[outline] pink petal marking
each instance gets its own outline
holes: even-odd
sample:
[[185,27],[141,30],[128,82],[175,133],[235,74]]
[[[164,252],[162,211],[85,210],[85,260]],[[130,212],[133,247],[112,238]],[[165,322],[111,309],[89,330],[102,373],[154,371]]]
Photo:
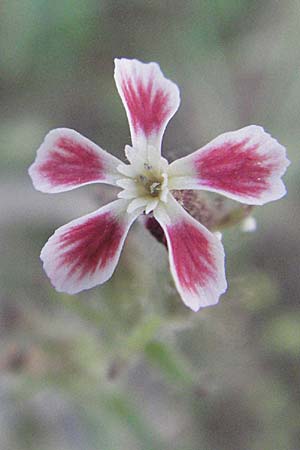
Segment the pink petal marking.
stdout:
[[55,129],[48,134],[38,151],[36,160],[29,169],[29,173],[36,188],[44,192],[53,193],[67,191],[83,185],[98,182],[104,182],[110,184],[115,184],[115,180],[117,176],[116,168],[120,162],[117,158],[109,154],[92,142],[75,131],[68,129]]
[[135,60],[115,59],[115,78],[118,91],[121,97],[127,113],[131,131],[133,146],[139,147],[141,141],[160,147],[162,136],[168,122],[178,109],[179,103],[179,92],[177,86],[169,80],[164,77],[159,67],[156,63],[151,63],[145,64]]
[[[175,267],[179,281],[184,289],[196,293],[197,291],[197,284],[204,285],[210,277],[213,277],[216,269],[214,262],[214,260],[209,247],[209,241],[206,236],[200,234],[198,228],[189,223],[182,221],[183,222],[167,227],[167,229],[170,239],[170,244],[173,250],[173,255]],[[200,254],[202,258],[198,258]]]
[[217,303],[221,294],[226,290],[227,286],[225,277],[224,262],[224,251],[220,240],[183,210],[183,209],[172,197],[164,212],[158,211],[155,215],[166,235],[169,252],[170,264],[171,272],[174,278],[175,283],[184,303],[195,311],[202,307],[212,305]]
[[48,240],[41,253],[45,271],[58,291],[62,291],[72,294],[102,283],[111,277],[118,261],[123,244],[129,229],[136,216],[126,214],[127,201],[118,200],[94,212],[73,221],[57,230],[53,236]]
[[251,138],[248,137],[239,142],[226,142],[220,147],[212,148],[195,159],[195,164],[198,176],[201,177],[201,185],[218,189],[237,195],[253,197],[259,196],[269,188],[269,178],[278,166],[278,156],[259,153],[260,142],[251,143]]
[[140,128],[146,135],[150,135],[153,131],[158,132],[162,123],[166,118],[170,112],[170,107],[167,102],[168,96],[163,90],[158,88],[153,95],[153,79],[149,80],[147,85],[144,85],[142,80],[137,80],[135,88],[133,85],[131,79],[123,79],[122,88],[127,105],[130,112],[133,128],[137,134]]
[[59,250],[66,250],[61,256],[59,267],[67,265],[69,267],[68,274],[69,276],[78,271],[78,279],[80,280],[87,274],[94,274],[97,268],[102,268],[106,266],[108,261],[113,257],[118,247],[123,234],[124,230],[108,211],[101,216],[91,217],[85,222],[66,230],[60,238],[59,246]]
[[[237,131],[223,134],[201,149],[173,164],[172,170],[178,171],[181,164],[182,168],[180,176],[185,188],[198,189],[205,189],[223,194],[238,201],[250,204],[262,204],[282,197],[286,191],[281,179],[289,163],[285,155],[285,149],[259,126],[249,126]],[[185,177],[184,172],[188,173],[188,165],[192,175]],[[178,178],[177,185],[181,183]]]

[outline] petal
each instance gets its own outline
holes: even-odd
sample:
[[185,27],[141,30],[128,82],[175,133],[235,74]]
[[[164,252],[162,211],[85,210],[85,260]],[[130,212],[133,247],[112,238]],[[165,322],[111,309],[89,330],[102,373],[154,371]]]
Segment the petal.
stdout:
[[88,139],[71,129],[60,128],[52,130],[48,133],[44,141],[38,150],[36,159],[29,169],[29,173],[36,189],[48,193],[56,193],[71,190],[83,185],[99,182],[115,185],[115,182],[119,175],[116,167],[122,162],[105,151]]
[[124,189],[128,189],[135,190],[137,185],[135,181],[131,178],[120,178],[116,183],[118,187],[120,187]]
[[144,209],[144,208],[147,204],[149,200],[147,198],[143,197],[137,197],[139,198],[134,198],[129,204],[127,208],[127,212],[130,213],[134,212],[136,210],[141,208]]
[[287,192],[281,178],[290,162],[285,155],[285,148],[281,145],[260,127],[252,125],[233,132],[224,133],[202,148],[191,154],[172,163],[169,167],[170,189],[202,189],[219,193],[240,202],[255,205],[261,205],[267,202],[279,199]]
[[172,274],[178,291],[181,296],[184,303],[194,311],[198,311],[200,308],[216,304],[221,294],[225,292],[227,285],[225,277],[224,260],[224,252],[223,247],[219,239],[210,232],[202,225],[190,216],[170,195],[166,206],[162,204],[155,210],[154,215],[164,231],[167,241],[170,263],[170,269]]
[[158,199],[155,199],[148,201],[145,211],[145,213],[146,215],[153,211],[156,207],[158,205],[159,201]]
[[167,124],[179,107],[180,100],[178,87],[172,82],[164,77],[158,64],[154,63],[142,63],[136,60],[120,59],[115,59],[115,79],[117,88],[125,107],[130,127],[132,142],[133,146],[137,149],[146,149],[147,144],[152,145],[160,149],[162,137]]
[[134,167],[130,164],[129,165],[127,164],[122,163],[118,165],[117,169],[119,173],[128,177],[135,177],[137,174],[136,168]]
[[122,248],[130,226],[137,217],[138,213],[130,215],[126,213],[127,202],[123,200],[117,200],[92,213],[75,220],[59,228],[50,238],[42,250],[41,257],[44,264],[44,269],[57,291],[73,294],[103,283],[111,277],[118,262]]

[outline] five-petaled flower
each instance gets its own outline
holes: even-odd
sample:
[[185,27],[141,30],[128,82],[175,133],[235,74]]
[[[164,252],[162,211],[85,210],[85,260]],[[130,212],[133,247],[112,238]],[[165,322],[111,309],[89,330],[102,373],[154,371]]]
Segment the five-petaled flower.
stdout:
[[156,63],[142,63],[136,60],[115,59],[115,81],[128,117],[133,146],[126,145],[125,152],[129,164],[125,164],[73,130],[61,128],[50,131],[38,151],[36,159],[29,170],[35,188],[45,193],[56,193],[71,190],[80,186],[93,183],[105,183],[121,188],[117,200],[58,229],[42,249],[41,256],[46,273],[57,290],[72,294],[91,288],[108,280],[116,267],[127,234],[132,224],[140,214],[152,214],[162,228],[167,242],[171,272],[178,291],[184,303],[193,310],[217,303],[220,295],[226,291],[223,247],[218,237],[189,215],[173,197],[172,191],[188,189],[212,191],[246,204],[259,205],[278,199],[286,193],[281,177],[289,163],[285,155],[285,149],[259,126],[252,125],[233,132],[224,133],[202,148],[169,164],[161,155],[161,140],[168,122],[178,109],[180,100],[178,87],[164,76]]

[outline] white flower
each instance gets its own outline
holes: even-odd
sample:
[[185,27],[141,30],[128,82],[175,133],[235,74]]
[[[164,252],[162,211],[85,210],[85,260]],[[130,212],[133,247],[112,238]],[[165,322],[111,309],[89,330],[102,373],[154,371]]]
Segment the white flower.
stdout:
[[122,247],[130,227],[139,215],[151,213],[163,229],[168,247],[171,272],[183,302],[195,312],[202,307],[215,304],[227,287],[224,266],[224,251],[220,239],[191,217],[172,196],[172,190],[201,189],[219,193],[245,204],[259,205],[281,198],[286,192],[281,177],[289,163],[285,156],[285,149],[259,126],[251,126],[223,134],[199,150],[170,164],[161,155],[161,140],[168,122],[178,109],[180,101],[178,86],[164,77],[157,63],[144,64],[136,60],[115,59],[115,81],[127,113],[133,146],[125,146],[125,152],[129,164],[125,164],[73,130],[67,129],[55,129],[48,134],[38,151],[36,159],[29,170],[34,186],[42,192],[55,193],[70,190],[89,183],[106,183],[121,188],[117,200],[96,211],[59,228],[45,245],[41,253],[45,271],[57,290],[73,294],[105,282],[111,277],[119,259]]

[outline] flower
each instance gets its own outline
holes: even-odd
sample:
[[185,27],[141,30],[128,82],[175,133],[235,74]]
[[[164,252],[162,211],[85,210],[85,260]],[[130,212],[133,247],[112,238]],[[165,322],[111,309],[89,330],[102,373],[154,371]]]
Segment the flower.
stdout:
[[281,198],[286,191],[281,178],[289,163],[285,155],[285,149],[259,126],[252,125],[233,132],[224,133],[202,148],[169,164],[161,154],[161,140],[167,124],[179,107],[180,99],[177,85],[165,78],[157,63],[142,63],[136,60],[115,59],[115,82],[127,113],[133,146],[126,145],[125,152],[129,164],[123,163],[74,130],[62,128],[50,131],[38,151],[36,159],[29,170],[35,188],[45,193],[56,193],[70,190],[90,183],[105,183],[121,188],[117,200],[58,229],[45,245],[41,253],[44,269],[57,291],[73,294],[103,283],[111,277],[118,262],[125,239],[132,224],[140,214],[151,214],[163,230],[168,249],[171,272],[177,289],[184,303],[194,311],[206,306],[216,304],[227,287],[224,265],[224,251],[220,239],[187,213],[171,193],[176,190],[204,190],[220,193],[234,200],[251,205],[259,205]]

